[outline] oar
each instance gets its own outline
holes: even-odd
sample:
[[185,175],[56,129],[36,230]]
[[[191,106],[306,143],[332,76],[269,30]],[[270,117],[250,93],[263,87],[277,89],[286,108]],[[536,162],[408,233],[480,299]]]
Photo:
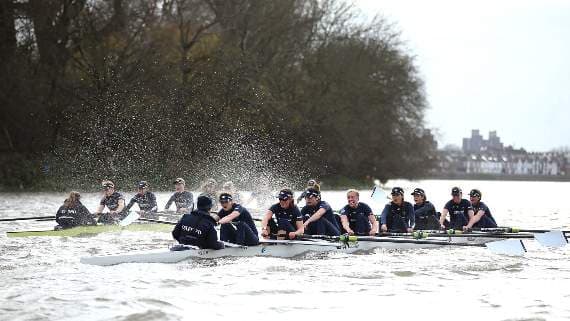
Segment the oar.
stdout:
[[145,218],[139,217],[138,220],[141,221],[156,223],[168,224],[172,225],[176,225],[178,223],[176,222],[166,221],[154,219]]
[[415,239],[424,239],[430,237],[438,237],[443,238],[456,237],[475,238],[479,237],[484,238],[505,238],[530,239],[534,238],[534,234],[519,234],[511,233],[507,234],[503,233],[465,233],[449,234],[445,231],[439,232],[436,231],[432,232],[420,231],[416,231],[411,233],[395,233],[385,232],[376,234],[376,236],[406,237],[411,237]]
[[[489,232],[498,232],[517,233],[521,232],[536,233],[545,233],[550,232],[557,229],[524,229],[513,227],[498,227],[494,228],[473,228],[472,230],[476,231]],[[570,234],[570,230],[562,230],[564,231],[559,231],[565,234]]]
[[350,236],[346,235],[336,236],[314,235],[304,235],[301,237],[309,238],[331,240],[331,241],[350,242],[365,241],[374,242],[396,243],[427,244],[451,246],[474,247],[485,247],[495,254],[500,254],[516,256],[522,256],[526,251],[522,240],[503,240],[491,242],[487,242],[486,244],[474,243],[451,243],[446,241],[426,240],[409,239],[387,238],[382,238],[370,236]]
[[522,229],[510,227],[499,227],[497,228],[485,228],[475,229],[483,232],[487,232],[506,231],[512,233],[525,233],[523,232],[533,233],[534,237],[542,246],[549,247],[565,247],[568,243],[567,235],[570,231],[549,230],[533,229]]
[[26,217],[10,218],[0,219],[0,222],[14,221],[25,220],[39,220],[48,219],[52,220],[55,219],[55,216],[37,216],[33,217]]
[[135,211],[134,211],[132,212],[131,212],[124,218],[120,221],[119,220],[119,224],[121,227],[125,227],[129,225],[135,221],[140,217],[139,213]]

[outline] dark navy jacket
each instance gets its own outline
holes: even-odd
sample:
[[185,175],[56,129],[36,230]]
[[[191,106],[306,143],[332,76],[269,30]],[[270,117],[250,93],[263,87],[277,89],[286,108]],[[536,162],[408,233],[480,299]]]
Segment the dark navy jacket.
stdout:
[[172,232],[173,237],[181,244],[192,245],[205,249],[215,249],[215,250],[224,248],[224,244],[218,240],[217,232],[215,228],[216,224],[215,220],[208,213],[201,210],[191,211],[191,214],[184,214],[177,224]]
[[71,227],[85,225],[95,225],[96,221],[89,211],[82,203],[78,201],[73,207],[67,207],[64,205],[59,208],[56,215],[56,222],[62,227]]
[[[100,205],[103,205],[107,207],[110,211],[114,211],[118,208],[119,204],[118,204],[120,199],[125,200],[125,199],[122,194],[121,195],[119,192],[115,192],[109,196],[105,196],[100,202]],[[124,207],[122,212],[126,212],[126,207]]]
[[398,205],[393,202],[388,203],[382,212],[380,221],[382,225],[387,224],[388,230],[404,232],[409,228],[414,226],[415,222],[415,218],[414,209],[410,202],[404,201],[402,205]]
[[473,227],[480,228],[493,228],[497,227],[497,223],[492,215],[490,210],[486,204],[482,202],[480,202],[476,205],[472,204],[473,210],[475,215],[480,210],[484,210],[484,216],[476,223],[475,223]]
[[235,218],[233,222],[243,222],[249,226],[255,235],[259,234],[258,233],[258,232],[252,217],[248,210],[239,204],[234,203],[232,207],[229,211],[225,211],[223,208],[219,210],[218,215],[220,219],[230,214],[235,211],[239,212],[239,216]]
[[157,204],[155,194],[149,191],[144,192],[146,193],[142,194],[137,193],[130,201],[126,207],[127,211],[136,203],[138,203],[140,211],[156,211],[157,209]]
[[326,209],[324,215],[320,218],[324,218],[331,222],[340,232],[340,227],[329,204],[326,202],[322,200],[318,202],[316,206],[312,207],[313,206],[306,205],[302,208],[301,213],[305,218],[305,216],[309,217],[311,216],[320,209],[322,208]]
[[192,192],[184,191],[182,192],[176,192],[172,195],[168,201],[165,206],[165,209],[168,209],[174,201],[177,211],[181,208],[186,208],[190,211],[192,211],[194,207],[193,198]]
[[292,207],[285,209],[281,207],[279,203],[277,203],[272,205],[269,209],[273,214],[277,221],[282,220],[286,220],[291,223],[292,226],[296,228],[296,222],[300,221],[301,222],[303,221],[303,217],[298,207],[295,205]]
[[349,222],[349,226],[352,230],[356,230],[356,225],[359,220],[361,220],[369,222],[369,216],[373,214],[371,209],[366,203],[359,202],[356,208],[351,208],[348,204],[341,209],[340,213],[341,217],[343,215],[347,216],[348,222]]
[[471,203],[465,199],[461,199],[459,204],[453,202],[453,200],[448,201],[445,205],[444,208],[448,210],[450,215],[450,227],[454,229],[460,229],[464,226],[469,222],[469,217],[468,212],[473,209]]

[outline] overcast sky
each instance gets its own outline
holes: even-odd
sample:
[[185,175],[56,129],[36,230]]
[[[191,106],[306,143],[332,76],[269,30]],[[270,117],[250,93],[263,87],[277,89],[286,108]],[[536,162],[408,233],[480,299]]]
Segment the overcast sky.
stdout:
[[427,113],[428,126],[437,130],[440,147],[449,144],[461,145],[462,138],[470,136],[471,129],[480,129],[486,139],[490,130],[496,130],[504,144],[533,151],[546,151],[563,146],[570,146],[570,1],[540,0],[468,0],[356,0],[355,4],[364,10],[369,17],[378,12],[399,27],[410,53],[416,56],[416,63],[426,84],[426,92],[430,107]]

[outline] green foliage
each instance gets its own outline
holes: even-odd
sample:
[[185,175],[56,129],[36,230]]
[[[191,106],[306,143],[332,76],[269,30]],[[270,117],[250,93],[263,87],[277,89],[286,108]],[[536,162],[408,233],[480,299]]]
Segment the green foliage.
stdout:
[[[6,17],[22,16],[21,23],[0,30],[5,39],[13,39],[12,46],[1,46],[1,70],[11,75],[0,87],[0,103],[5,106],[0,151],[50,165],[49,174],[43,176],[46,189],[83,180],[85,189],[98,180],[110,178],[129,186],[139,179],[153,180],[154,186],[168,187],[172,177],[184,177],[196,187],[206,176],[227,180],[252,188],[260,184],[301,186],[308,176],[325,177],[344,185],[351,181],[366,181],[365,177],[414,177],[426,173],[434,164],[435,141],[424,125],[425,94],[412,58],[401,46],[398,33],[381,18],[364,24],[351,6],[336,0],[226,1],[185,0],[175,1],[25,1],[7,1],[12,5],[0,6]],[[2,165],[10,170],[0,184],[29,188],[34,186],[29,161],[14,162],[3,156]]]

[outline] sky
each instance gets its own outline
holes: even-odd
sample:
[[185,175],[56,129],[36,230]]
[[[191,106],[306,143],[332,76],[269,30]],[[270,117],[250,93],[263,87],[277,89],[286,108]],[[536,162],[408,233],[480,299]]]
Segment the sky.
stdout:
[[421,76],[424,80],[429,107],[426,114],[427,126],[434,129],[440,147],[450,144],[461,146],[463,137],[469,137],[472,129],[479,129],[486,140],[489,131],[496,130],[503,144],[532,151],[546,151],[570,145],[570,1],[557,0],[355,0],[354,4],[369,17],[379,13],[399,29],[409,54],[415,57]]

